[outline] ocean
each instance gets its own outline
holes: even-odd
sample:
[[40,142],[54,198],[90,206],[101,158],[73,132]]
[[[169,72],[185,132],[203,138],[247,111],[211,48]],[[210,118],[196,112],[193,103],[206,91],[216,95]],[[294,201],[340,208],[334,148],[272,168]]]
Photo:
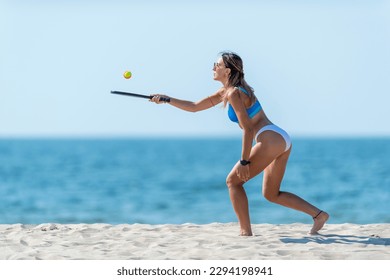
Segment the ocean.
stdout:
[[[198,224],[236,222],[237,220],[230,202],[225,181],[227,173],[240,157],[241,139],[174,138],[156,139],[0,139],[0,224],[83,223],[102,223],[119,224],[126,223],[171,224],[193,223]],[[329,223],[390,223],[390,138],[348,138],[344,139],[330,138],[293,138],[293,148],[281,190],[293,192],[320,208],[327,211],[331,216]],[[262,174],[245,184],[249,202],[252,223],[312,223],[311,218],[305,214],[269,202],[261,195]]]

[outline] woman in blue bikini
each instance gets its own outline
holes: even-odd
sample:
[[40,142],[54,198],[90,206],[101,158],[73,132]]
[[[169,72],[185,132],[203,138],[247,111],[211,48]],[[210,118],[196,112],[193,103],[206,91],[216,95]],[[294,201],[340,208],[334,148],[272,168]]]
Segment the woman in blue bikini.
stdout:
[[[223,52],[213,68],[214,74],[214,80],[221,82],[223,86],[215,93],[197,102],[186,101],[162,95],[154,95],[151,101],[158,104],[167,102],[171,105],[186,111],[195,112],[208,109],[222,102],[228,106],[228,115],[231,121],[238,123],[243,132],[242,139],[242,149],[241,158],[230,172],[226,180],[231,201],[240,225],[240,235],[247,236],[252,235],[247,196],[243,186],[247,181],[264,171],[262,192],[265,198],[270,201],[308,214],[313,218],[313,226],[309,232],[316,235],[328,219],[329,215],[296,195],[288,192],[279,191],[292,146],[289,135],[282,129],[271,122],[267,117],[253,90],[245,81],[242,60],[237,54],[229,52]],[[165,97],[164,101],[160,101],[161,97]],[[251,145],[255,139],[255,145]]]

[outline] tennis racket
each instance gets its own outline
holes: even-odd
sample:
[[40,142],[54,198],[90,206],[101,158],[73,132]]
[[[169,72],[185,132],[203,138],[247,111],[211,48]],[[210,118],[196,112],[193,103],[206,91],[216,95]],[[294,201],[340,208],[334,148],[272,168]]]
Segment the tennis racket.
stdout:
[[[151,95],[146,95],[135,93],[119,91],[111,91],[112,94],[124,95],[127,96],[140,98],[149,99],[149,100],[153,98],[153,96]],[[160,101],[163,102],[170,102],[170,98],[162,97],[160,97]]]

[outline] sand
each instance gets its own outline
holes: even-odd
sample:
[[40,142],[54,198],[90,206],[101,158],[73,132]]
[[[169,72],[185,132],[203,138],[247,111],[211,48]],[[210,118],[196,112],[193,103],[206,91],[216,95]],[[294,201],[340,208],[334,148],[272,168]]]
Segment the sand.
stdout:
[[190,224],[174,225],[124,224],[119,225],[101,224],[46,224],[36,225],[6,224],[0,225],[0,260],[7,260],[390,260],[390,224],[326,224],[320,235],[308,235],[311,225],[298,223],[292,224],[261,224],[253,225],[254,237],[240,237],[238,225],[234,223],[223,224],[217,223],[203,225]]

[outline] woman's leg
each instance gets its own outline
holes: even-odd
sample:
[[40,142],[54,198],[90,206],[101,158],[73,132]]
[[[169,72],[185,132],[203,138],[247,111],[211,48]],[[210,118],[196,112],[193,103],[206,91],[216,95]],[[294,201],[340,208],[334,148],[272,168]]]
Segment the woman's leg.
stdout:
[[[258,175],[279,155],[284,151],[286,145],[284,139],[278,134],[272,131],[266,131],[261,134],[261,140],[252,148],[249,160],[251,161],[250,168],[250,179]],[[236,174],[239,161],[233,168],[229,174],[226,181],[229,191],[230,198],[241,228],[241,235],[249,236],[252,235],[249,213],[248,201],[244,187],[243,188],[244,183]]]
[[285,171],[287,163],[291,151],[291,147],[289,150],[283,153],[274,160],[271,164],[266,167],[264,171],[263,184],[263,194],[266,199],[272,202],[306,213],[313,217],[314,223],[310,233],[315,234],[320,230],[328,219],[329,215],[325,212],[321,212],[321,210],[306,201],[298,196],[294,194],[287,192],[281,192],[280,187]]
[[[240,236],[251,236],[252,234],[250,219],[249,212],[248,200],[246,194],[242,181],[233,182],[232,178],[237,176],[234,174],[228,176],[227,181],[227,187],[228,185],[230,199],[237,217],[240,225]],[[233,168],[232,173],[236,173],[235,172]]]

